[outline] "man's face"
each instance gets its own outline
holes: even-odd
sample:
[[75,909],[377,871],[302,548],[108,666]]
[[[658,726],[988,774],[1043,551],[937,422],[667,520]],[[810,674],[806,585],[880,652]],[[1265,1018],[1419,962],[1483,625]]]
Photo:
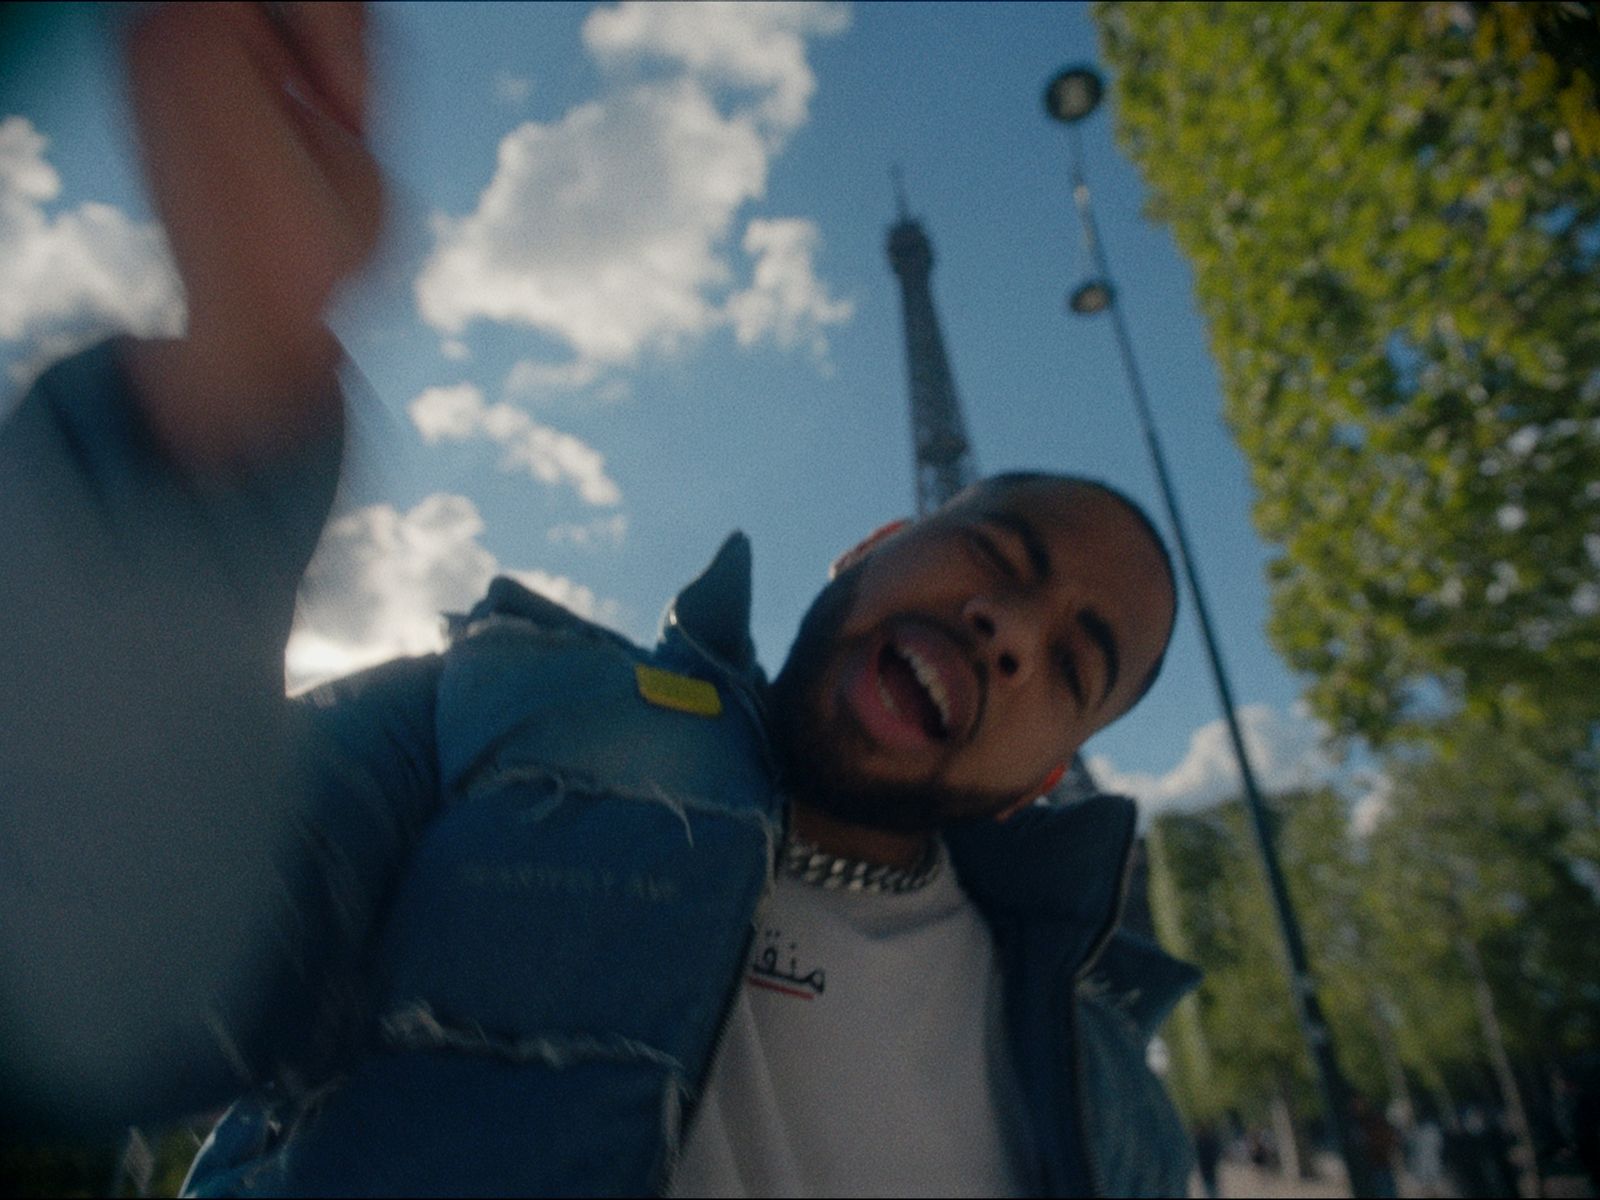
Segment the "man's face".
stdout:
[[908,831],[997,810],[1025,796],[1089,737],[1127,709],[1164,649],[1176,603],[1163,557],[1139,518],[1116,498],[1096,488],[1052,480],[973,489],[956,502],[884,542],[837,578],[816,601],[774,686],[774,709],[796,789],[804,798],[849,821]]

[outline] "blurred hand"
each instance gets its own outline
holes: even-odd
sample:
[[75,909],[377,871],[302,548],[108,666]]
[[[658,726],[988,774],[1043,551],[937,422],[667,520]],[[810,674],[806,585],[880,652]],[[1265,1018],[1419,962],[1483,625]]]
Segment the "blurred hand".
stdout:
[[127,47],[133,106],[148,182],[186,290],[190,330],[181,342],[135,344],[129,367],[156,433],[184,465],[216,468],[291,448],[339,419],[339,400],[332,373],[341,352],[323,320],[333,292],[369,259],[377,242],[384,202],[384,180],[364,141],[368,88],[364,6],[358,3],[172,3],[157,7],[134,26]]

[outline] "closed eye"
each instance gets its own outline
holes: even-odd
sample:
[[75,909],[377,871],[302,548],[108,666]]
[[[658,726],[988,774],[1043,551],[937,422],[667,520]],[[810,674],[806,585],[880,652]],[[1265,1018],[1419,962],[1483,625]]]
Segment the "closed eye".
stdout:
[[1069,651],[1064,649],[1057,652],[1055,656],[1056,668],[1073,694],[1081,711],[1086,706],[1087,700],[1086,690],[1074,657]]
[[1020,571],[985,531],[978,527],[967,527],[964,531],[972,543],[993,568],[1014,582],[1020,582],[1022,577]]

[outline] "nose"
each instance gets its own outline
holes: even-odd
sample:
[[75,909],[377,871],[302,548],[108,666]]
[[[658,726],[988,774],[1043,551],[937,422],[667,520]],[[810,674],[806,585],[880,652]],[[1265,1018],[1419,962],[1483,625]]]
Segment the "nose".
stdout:
[[963,619],[976,634],[981,654],[990,667],[995,681],[1018,687],[1027,682],[1038,668],[1043,649],[1041,632],[1037,619],[1022,605],[986,597],[973,597],[963,609]]

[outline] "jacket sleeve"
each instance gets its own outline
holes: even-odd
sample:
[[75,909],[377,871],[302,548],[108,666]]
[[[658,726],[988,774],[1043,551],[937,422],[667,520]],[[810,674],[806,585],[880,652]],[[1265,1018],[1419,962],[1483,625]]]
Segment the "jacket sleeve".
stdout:
[[345,1066],[367,1034],[372,1017],[369,969],[373,940],[396,883],[441,800],[435,733],[436,700],[444,659],[436,654],[392,661],[317,688],[295,703],[295,744],[305,791],[295,828],[296,848],[279,902],[279,944],[290,951],[273,959],[278,974],[271,991],[288,1001],[264,1010],[241,1005],[244,1035],[256,1050],[246,1057],[244,1077],[229,1081],[235,1093],[241,1083],[301,1081],[313,1086]]
[[1096,1098],[1084,1106],[1083,1120],[1102,1183],[1111,1195],[1168,1196],[1185,1194],[1193,1160],[1192,1144],[1165,1085],[1150,1068],[1147,1055],[1152,1038],[1178,1001],[1198,984],[1201,973],[1190,964],[1169,956],[1154,942],[1123,928],[1112,937],[1078,991],[1079,1048],[1087,1095]]
[[[235,1091],[274,1054],[285,1023],[269,1014],[301,1011],[320,962],[316,924],[345,893],[330,885],[341,834],[318,840],[337,775],[321,772],[315,748],[337,735],[338,720],[284,700],[282,656],[298,585],[338,486],[342,434],[230,479],[196,480],[165,459],[143,421],[112,342],[52,367],[0,426],[0,847],[0,1121],[87,1130],[190,1112]],[[370,682],[373,710],[397,701],[388,678]],[[345,764],[342,775],[382,785],[377,769]],[[425,661],[408,686],[427,692]]]

